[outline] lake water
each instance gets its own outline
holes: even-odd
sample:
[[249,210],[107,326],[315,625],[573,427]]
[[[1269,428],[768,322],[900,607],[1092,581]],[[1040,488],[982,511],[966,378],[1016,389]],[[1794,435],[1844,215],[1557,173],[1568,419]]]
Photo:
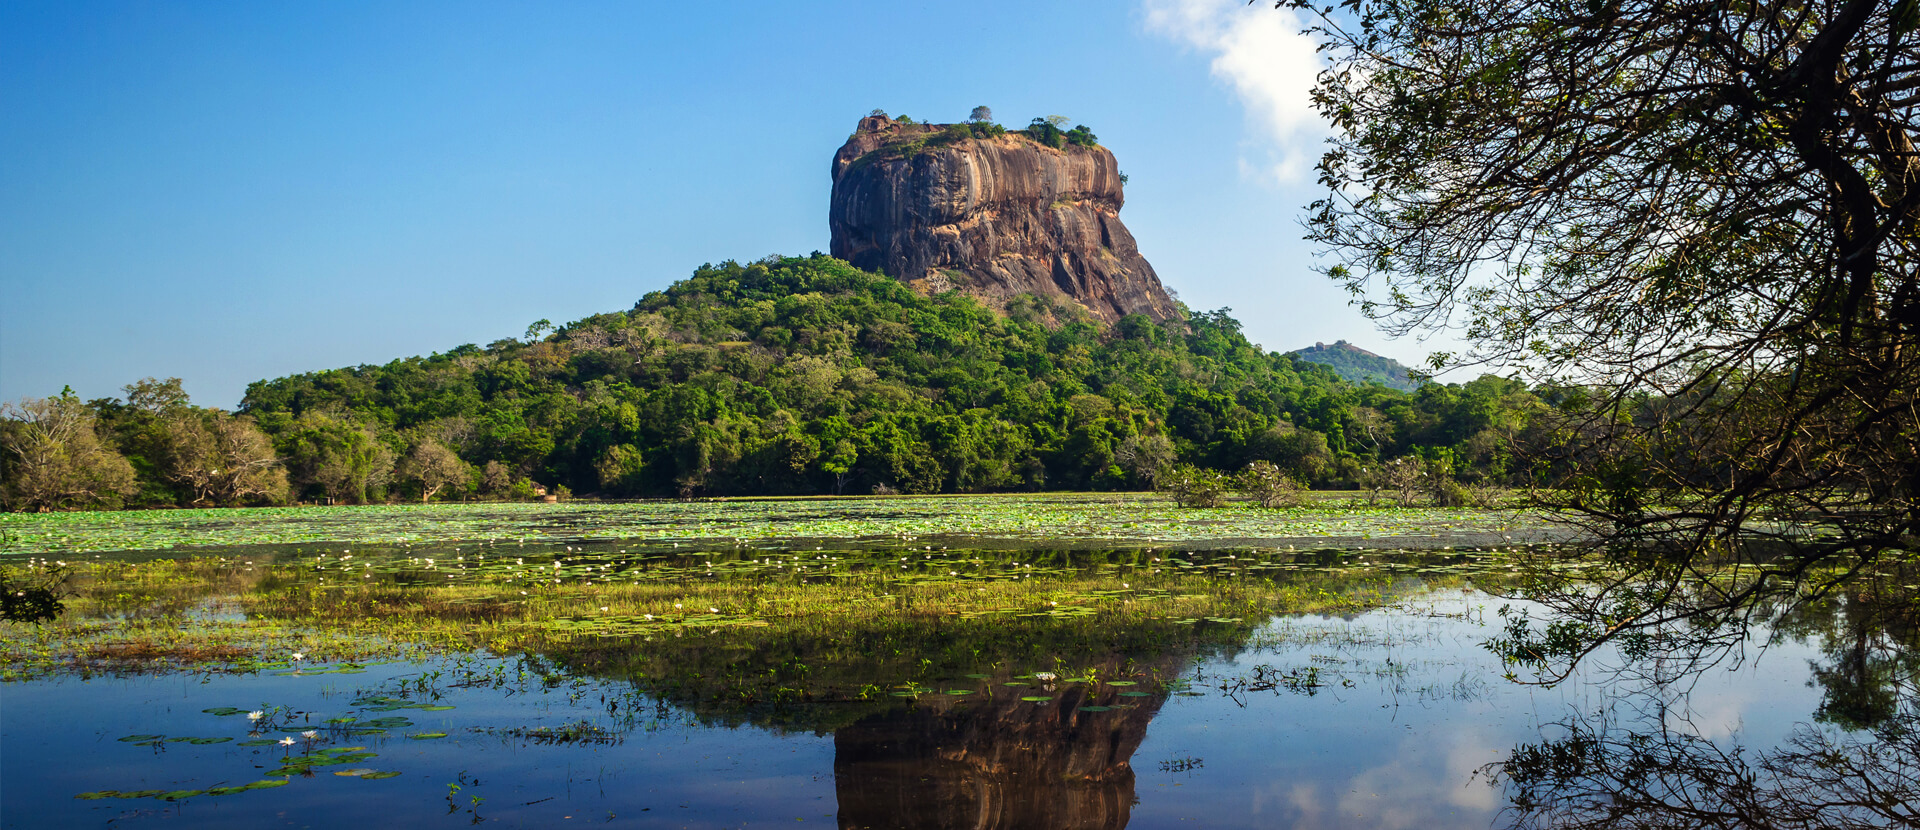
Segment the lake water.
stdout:
[[1830,708],[1840,644],[1818,634],[1772,638],[1763,630],[1738,658],[1666,672],[1656,659],[1625,676],[1608,670],[1605,656],[1552,689],[1514,683],[1481,643],[1497,632],[1501,600],[1454,588],[1350,618],[1276,617],[1233,642],[1081,667],[1091,677],[1035,676],[1056,666],[982,664],[976,671],[924,678],[860,704],[799,702],[774,713],[657,697],[606,669],[569,669],[566,659],[471,657],[282,672],[40,679],[0,687],[0,826],[101,827],[597,826],[683,828],[834,826],[845,828],[1483,828],[1519,822],[1510,785],[1489,775],[1518,748],[1567,737],[1569,726],[1760,754],[1815,732],[1836,741],[1876,739],[1814,716]]

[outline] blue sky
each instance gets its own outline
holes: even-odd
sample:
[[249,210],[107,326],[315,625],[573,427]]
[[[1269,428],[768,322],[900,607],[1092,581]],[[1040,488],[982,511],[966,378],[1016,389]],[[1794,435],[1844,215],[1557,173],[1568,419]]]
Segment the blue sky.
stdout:
[[1342,338],[1412,363],[1430,347],[1383,338],[1312,265],[1299,222],[1320,134],[1303,104],[1314,57],[1287,13],[1227,0],[927,3],[113,3],[13,1],[0,6],[0,306],[0,400],[56,394],[65,385],[92,399],[145,376],[180,376],[198,404],[233,407],[250,380],[415,355],[522,334],[534,319],[568,320],[622,308],[707,262],[827,250],[828,161],[861,115],[876,107],[924,120],[957,121],[982,103],[1010,126],[1056,112],[1093,128],[1130,176],[1123,218],[1166,283],[1196,310],[1230,306],[1254,340],[1279,351]]

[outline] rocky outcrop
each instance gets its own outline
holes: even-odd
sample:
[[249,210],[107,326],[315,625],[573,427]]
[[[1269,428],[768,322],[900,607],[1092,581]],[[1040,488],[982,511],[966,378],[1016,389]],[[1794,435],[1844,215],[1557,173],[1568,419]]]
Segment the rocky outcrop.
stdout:
[[957,288],[999,305],[1012,296],[1029,293],[1068,299],[1107,322],[1135,312],[1163,322],[1177,317],[1177,308],[1117,215],[1124,201],[1117,161],[1103,146],[1051,148],[1017,133],[976,139],[949,125],[902,124],[883,116],[869,116],[834,157],[830,220],[833,255],[864,269],[881,271],[929,293]]

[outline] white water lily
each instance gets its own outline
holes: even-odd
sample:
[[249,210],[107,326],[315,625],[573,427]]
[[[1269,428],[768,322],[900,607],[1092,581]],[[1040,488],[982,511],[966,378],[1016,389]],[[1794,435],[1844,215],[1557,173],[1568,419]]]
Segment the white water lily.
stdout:
[[253,711],[250,711],[247,716],[250,721],[257,721],[262,719],[265,715],[264,711],[257,710]]
[[315,730],[308,730],[301,733],[301,737],[312,741],[318,737],[318,732]]
[[304,653],[296,652],[291,655],[291,659],[295,661],[299,661],[303,660],[305,656]]
[[296,743],[295,739],[289,737],[280,739],[278,743],[283,746],[291,746]]
[[1037,672],[1032,676],[1037,680],[1043,683],[1048,683],[1052,682],[1057,678],[1056,674],[1049,672]]

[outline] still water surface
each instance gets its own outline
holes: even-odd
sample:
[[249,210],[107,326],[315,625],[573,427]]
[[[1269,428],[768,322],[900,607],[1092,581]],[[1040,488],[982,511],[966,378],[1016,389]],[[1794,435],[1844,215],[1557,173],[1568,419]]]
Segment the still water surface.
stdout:
[[[1284,617],[1259,625],[1243,643],[1204,652],[1143,655],[1127,674],[1110,667],[1091,678],[1035,677],[1052,666],[981,666],[975,674],[922,679],[923,692],[843,717],[830,710],[765,726],[695,714],[639,693],[618,678],[579,677],[541,662],[480,656],[424,663],[366,665],[363,672],[55,679],[0,686],[0,825],[7,827],[127,827],[564,826],[723,828],[783,826],[1010,828],[1485,828],[1514,822],[1505,786],[1490,779],[1488,766],[1561,733],[1559,724],[1600,714],[1726,747],[1778,747],[1797,725],[1832,732],[1840,727],[1812,722],[1824,696],[1815,674],[1831,648],[1818,637],[1786,638],[1663,684],[1606,671],[1603,660],[1553,689],[1513,684],[1481,643],[1496,632],[1498,600],[1469,591],[1443,592],[1354,618]],[[99,791],[204,790],[278,778],[286,785],[180,798],[75,798]],[[288,758],[325,757],[328,750],[358,759],[278,776]],[[353,734],[345,719],[404,718],[382,733]],[[382,779],[335,774],[355,770],[399,773]],[[263,710],[265,728],[249,729],[251,710]],[[238,745],[286,737],[295,745]],[[231,739],[207,744],[167,738]]]

